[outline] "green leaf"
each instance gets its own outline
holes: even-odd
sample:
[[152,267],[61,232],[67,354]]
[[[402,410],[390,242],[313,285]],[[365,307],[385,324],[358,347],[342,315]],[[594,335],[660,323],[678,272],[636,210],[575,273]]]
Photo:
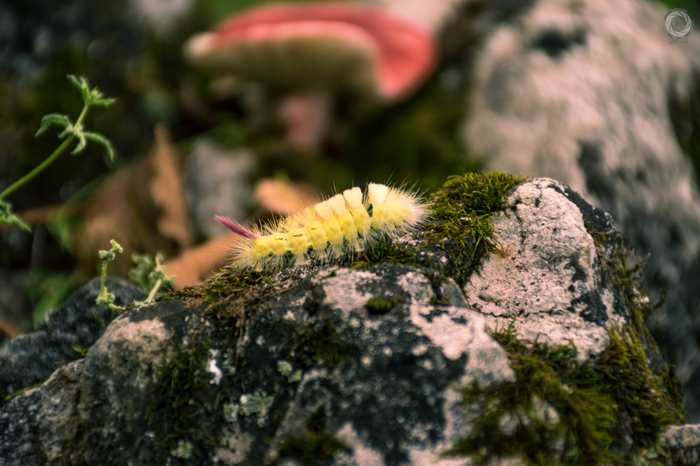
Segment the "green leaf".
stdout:
[[111,251],[99,250],[98,253],[101,260],[105,261],[112,261],[115,257],[115,256],[114,252],[110,250]]
[[65,130],[58,135],[58,137],[62,139],[68,135],[73,134],[75,131],[73,125],[69,125]]
[[116,100],[115,98],[109,98],[105,99],[101,98],[100,99],[93,102],[92,101],[92,105],[106,107],[113,104]]
[[88,348],[81,348],[77,346],[72,346],[73,349],[82,357],[84,357],[88,351],[90,349]]
[[68,79],[75,85],[80,89],[81,93],[83,99],[86,104],[88,103],[89,95],[89,90],[87,80],[83,77],[77,77],[73,75],[67,75]]
[[156,260],[145,254],[144,255],[133,253],[131,257],[132,261],[135,265],[129,272],[129,277],[131,281],[139,286],[142,290],[146,292],[150,291],[152,284],[149,280],[149,274],[156,268]]
[[77,78],[75,75],[67,75],[67,78],[79,88],[82,88],[81,83]]
[[79,142],[71,154],[75,154],[79,153],[85,149],[86,145],[86,138],[84,133],[82,132],[74,131],[75,136],[79,139]]
[[103,145],[107,151],[111,161],[113,161],[114,157],[114,150],[110,140],[101,135],[97,133],[91,132],[83,132],[84,137],[93,142]]
[[65,127],[73,126],[68,116],[59,114],[51,114],[45,115],[42,119],[41,126],[34,137],[38,136],[44,132],[53,124]]
[[19,219],[11,210],[11,204],[4,201],[0,201],[0,223],[14,225],[27,232],[31,234],[31,228]]
[[[109,307],[109,306],[113,305],[115,298],[114,294],[104,292],[106,293],[102,293],[97,297],[96,302],[97,305],[103,304]],[[106,287],[104,290],[106,291]]]
[[110,240],[111,248],[111,250],[117,252],[122,253],[123,251],[123,249],[114,239]]

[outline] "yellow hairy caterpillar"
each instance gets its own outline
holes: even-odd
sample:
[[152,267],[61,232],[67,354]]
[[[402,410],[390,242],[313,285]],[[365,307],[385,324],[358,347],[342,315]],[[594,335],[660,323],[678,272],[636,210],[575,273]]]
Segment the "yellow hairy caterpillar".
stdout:
[[218,216],[214,218],[221,224],[242,237],[233,247],[233,258],[240,266],[262,270],[277,270],[287,265],[302,264],[314,259],[324,262],[361,251],[381,237],[395,239],[415,229],[427,217],[427,207],[418,194],[402,189],[379,184],[370,183],[364,196],[360,188],[354,187],[278,222],[248,230],[230,219]]

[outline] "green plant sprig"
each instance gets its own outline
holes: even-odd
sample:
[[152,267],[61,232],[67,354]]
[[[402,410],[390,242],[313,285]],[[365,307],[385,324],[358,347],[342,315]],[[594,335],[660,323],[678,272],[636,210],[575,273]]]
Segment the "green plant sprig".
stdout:
[[[132,254],[132,260],[137,266],[129,272],[129,276],[132,281],[139,284],[147,292],[150,287],[149,295],[145,301],[135,301],[134,304],[138,306],[146,304],[150,304],[154,302],[156,294],[162,286],[172,286],[175,276],[168,276],[162,266],[162,262],[165,258],[159,253],[152,259],[146,255]],[[147,281],[144,279],[147,275]]]
[[123,249],[115,240],[111,240],[110,243],[112,247],[109,251],[103,250],[99,250],[99,256],[102,262],[101,267],[101,283],[100,292],[96,300],[96,304],[103,304],[113,311],[123,311],[124,308],[113,304],[115,299],[114,293],[108,293],[105,284],[107,268],[108,263],[116,258],[116,252],[122,253]]
[[90,89],[87,80],[83,77],[68,75],[69,80],[80,89],[84,106],[76,122],[74,124],[67,115],[57,114],[45,115],[42,119],[41,125],[35,136],[39,136],[43,133],[54,123],[65,128],[57,137],[65,140],[51,155],[29,173],[0,193],[0,223],[13,224],[30,233],[30,227],[20,220],[11,210],[11,204],[2,200],[35,177],[44,170],[77,138],[78,142],[72,153],[76,154],[82,152],[87,145],[87,140],[103,145],[107,151],[112,161],[115,154],[111,142],[103,136],[97,133],[84,131],[83,122],[90,107],[95,106],[107,107],[116,101],[111,98],[104,98],[102,92],[95,88]]
[[[129,275],[131,280],[140,286],[145,291],[149,291],[148,298],[144,301],[134,301],[133,305],[138,306],[154,303],[156,294],[162,286],[172,286],[175,277],[167,275],[162,265],[164,258],[162,254],[158,253],[153,259],[146,255],[132,254],[132,260],[137,266],[129,271]],[[115,296],[107,291],[105,284],[107,268],[108,263],[116,258],[116,252],[123,253],[123,248],[114,240],[110,240],[111,248],[109,251],[103,250],[99,250],[99,256],[102,262],[101,267],[101,282],[100,293],[96,300],[96,304],[103,304],[113,311],[124,311],[125,308],[114,305]]]

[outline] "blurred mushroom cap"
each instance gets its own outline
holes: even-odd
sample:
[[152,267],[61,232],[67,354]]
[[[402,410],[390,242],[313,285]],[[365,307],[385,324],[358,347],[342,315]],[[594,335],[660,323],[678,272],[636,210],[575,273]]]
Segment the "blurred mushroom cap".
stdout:
[[421,27],[380,8],[358,3],[299,3],[295,4],[274,4],[257,7],[223,21],[214,31],[195,35],[185,45],[185,56],[194,65],[210,71],[233,74],[287,91],[303,89],[331,91],[348,90],[372,95],[388,101],[400,99],[414,90],[434,68],[437,54],[435,41],[431,33]]

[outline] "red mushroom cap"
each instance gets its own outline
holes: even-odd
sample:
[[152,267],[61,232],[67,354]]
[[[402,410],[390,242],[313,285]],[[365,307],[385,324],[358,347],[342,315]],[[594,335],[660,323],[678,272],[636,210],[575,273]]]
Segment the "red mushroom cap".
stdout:
[[251,9],[220,23],[215,31],[193,37],[185,46],[186,54],[194,64],[207,68],[226,71],[283,88],[322,88],[326,89],[347,88],[371,92],[385,100],[400,99],[414,90],[432,70],[436,61],[437,51],[435,41],[431,33],[421,27],[380,8],[358,3],[297,3],[293,4],[271,4]]

